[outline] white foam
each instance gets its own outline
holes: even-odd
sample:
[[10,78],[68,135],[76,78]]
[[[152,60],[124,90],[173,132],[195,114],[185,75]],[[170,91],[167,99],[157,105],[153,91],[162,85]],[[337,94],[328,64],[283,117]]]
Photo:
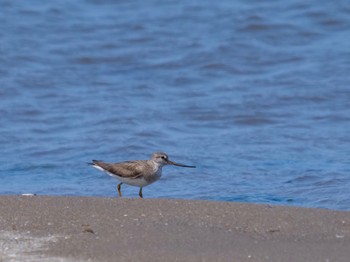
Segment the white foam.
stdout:
[[4,261],[13,262],[17,261],[32,262],[38,261],[41,262],[69,262],[74,261],[68,258],[58,257],[50,257],[49,255],[45,255],[45,251],[49,250],[50,244],[57,242],[59,238],[62,238],[62,236],[58,236],[52,235],[44,237],[32,236],[30,233],[6,231],[0,231],[0,245],[1,249],[0,254],[0,261]]

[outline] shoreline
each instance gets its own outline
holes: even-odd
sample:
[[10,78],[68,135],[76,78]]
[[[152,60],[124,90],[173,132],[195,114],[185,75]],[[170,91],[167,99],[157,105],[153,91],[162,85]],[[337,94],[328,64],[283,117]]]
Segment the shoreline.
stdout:
[[0,200],[0,261],[172,261],[345,261],[350,257],[350,212],[308,208],[279,206],[260,204],[192,200],[179,200],[124,198],[48,196],[25,196],[1,195]]

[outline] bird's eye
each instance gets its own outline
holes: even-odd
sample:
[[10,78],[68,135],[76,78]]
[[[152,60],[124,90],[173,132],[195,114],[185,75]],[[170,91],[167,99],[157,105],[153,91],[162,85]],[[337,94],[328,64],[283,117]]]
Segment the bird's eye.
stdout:
[[165,156],[161,156],[162,159],[166,159],[166,157]]

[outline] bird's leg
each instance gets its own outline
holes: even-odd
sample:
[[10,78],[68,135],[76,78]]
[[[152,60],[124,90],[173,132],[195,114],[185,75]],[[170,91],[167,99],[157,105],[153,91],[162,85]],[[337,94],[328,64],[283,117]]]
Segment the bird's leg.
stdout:
[[121,189],[121,185],[124,183],[120,183],[117,185],[117,189],[118,191],[119,197],[122,197]]
[[140,198],[143,198],[142,189],[142,187],[140,187],[139,194]]

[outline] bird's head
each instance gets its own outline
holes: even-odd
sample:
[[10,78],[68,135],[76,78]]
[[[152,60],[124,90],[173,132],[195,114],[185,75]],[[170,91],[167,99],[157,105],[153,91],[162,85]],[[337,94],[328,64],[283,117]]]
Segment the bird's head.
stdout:
[[174,162],[169,160],[169,158],[167,154],[162,152],[157,152],[152,154],[152,160],[161,165],[161,166],[168,165],[173,165],[182,167],[195,168],[195,166],[190,166]]

